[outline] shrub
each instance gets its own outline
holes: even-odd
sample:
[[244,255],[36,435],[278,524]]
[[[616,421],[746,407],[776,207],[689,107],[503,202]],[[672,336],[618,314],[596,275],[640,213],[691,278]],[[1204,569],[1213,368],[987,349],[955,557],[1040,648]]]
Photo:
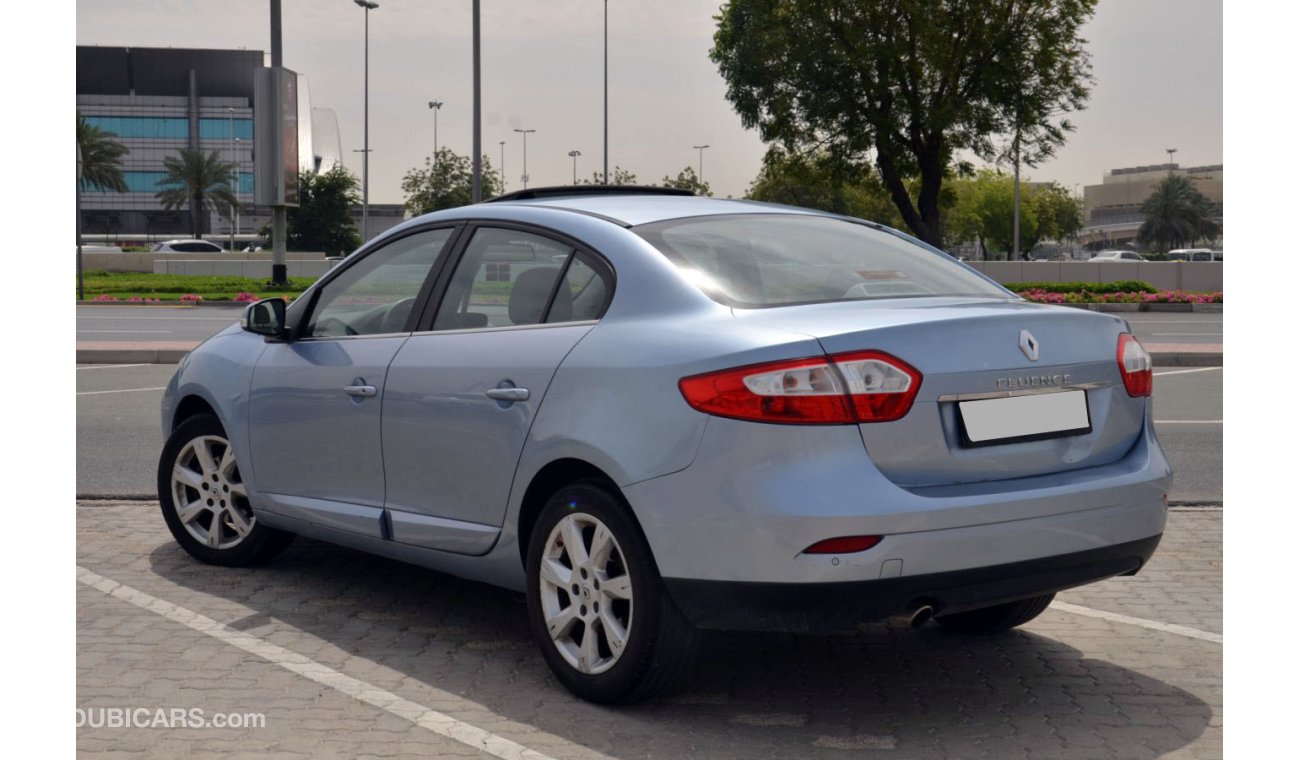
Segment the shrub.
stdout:
[[1135,292],[1156,293],[1158,289],[1147,283],[1139,281],[1119,281],[1110,283],[1090,282],[1032,282],[1008,283],[1003,285],[1008,289],[1018,293],[1031,290],[1039,290],[1051,293],[1094,293]]
[[196,294],[188,293],[180,296],[178,300],[183,303],[192,303],[196,304],[204,301],[203,297]]

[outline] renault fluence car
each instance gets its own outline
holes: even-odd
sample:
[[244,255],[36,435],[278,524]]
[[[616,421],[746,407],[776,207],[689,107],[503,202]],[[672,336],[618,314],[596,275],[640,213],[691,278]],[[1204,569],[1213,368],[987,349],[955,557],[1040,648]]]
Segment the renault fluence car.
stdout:
[[878,224],[801,209],[641,188],[534,189],[413,219],[369,242],[292,303],[264,300],[187,356],[164,392],[158,484],[163,518],[184,550],[216,566],[266,561],[298,533],[525,593],[530,627],[556,678],[582,698],[611,704],[648,698],[671,684],[688,666],[701,629],[822,632],[888,619],[913,627],[933,618],[956,632],[1007,630],[1042,613],[1058,590],[1140,570],[1163,533],[1170,470],[1152,429],[1152,362],[1122,318],[1027,302],[944,253]]

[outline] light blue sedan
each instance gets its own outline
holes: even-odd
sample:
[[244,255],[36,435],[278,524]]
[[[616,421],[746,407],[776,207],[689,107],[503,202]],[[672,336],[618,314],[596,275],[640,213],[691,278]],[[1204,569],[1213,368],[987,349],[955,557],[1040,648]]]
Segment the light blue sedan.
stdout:
[[234,566],[266,561],[299,533],[526,593],[531,628],[556,678],[580,697],[607,704],[647,699],[671,685],[689,664],[700,629],[838,631],[876,620],[917,627],[932,617],[954,631],[986,633],[1008,629],[1041,614],[1058,590],[1140,570],[1163,533],[1170,469],[1152,430],[1150,358],[1122,318],[1026,302],[946,254],[881,225],[802,209],[697,197],[651,188],[559,188],[528,191],[411,220],[363,246],[293,303],[265,300],[186,357],[164,394],[159,490],[163,516],[180,546],[203,562]]

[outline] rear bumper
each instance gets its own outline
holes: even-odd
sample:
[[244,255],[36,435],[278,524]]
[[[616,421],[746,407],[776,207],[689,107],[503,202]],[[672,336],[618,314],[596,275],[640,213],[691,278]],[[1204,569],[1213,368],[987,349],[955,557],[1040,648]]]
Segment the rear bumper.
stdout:
[[665,584],[680,609],[696,626],[709,629],[802,632],[830,632],[851,630],[858,624],[880,620],[923,603],[931,605],[937,616],[1045,594],[1119,575],[1136,573],[1153,554],[1162,536],[1156,535],[1144,539],[1062,555],[963,570],[853,582],[827,583],[758,583],[665,578]]

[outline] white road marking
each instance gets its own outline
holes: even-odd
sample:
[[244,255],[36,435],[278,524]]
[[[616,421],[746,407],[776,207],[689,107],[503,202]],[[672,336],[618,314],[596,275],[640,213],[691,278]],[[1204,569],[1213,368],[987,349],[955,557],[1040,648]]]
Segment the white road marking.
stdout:
[[1128,616],[1058,601],[1054,601],[1050,607],[1059,611],[1121,623],[1127,624],[1201,640],[1223,644],[1223,635],[1184,626]]
[[1223,420],[1155,420],[1155,424],[1223,424]]
[[1198,333],[1173,333],[1158,332],[1150,334],[1153,336],[1171,336],[1194,337],[1223,337],[1224,333],[1221,332],[1209,333],[1202,332]]
[[[382,688],[355,678],[251,634],[233,629],[208,617],[108,579],[78,565],[77,570],[78,582],[252,654],[284,669],[331,688],[443,736],[505,760],[551,760],[548,756],[503,737],[404,698]],[[600,758],[605,756],[557,737],[543,734],[550,744],[564,745],[565,753]],[[439,702],[450,702],[478,712],[486,712],[486,708],[456,695],[435,689]]]
[[1175,370],[1160,372],[1155,372],[1153,376],[1164,376],[1213,371],[1221,371],[1223,366],[1216,366],[1214,367],[1207,367],[1192,369]]
[[85,365],[76,367],[77,370],[107,369],[116,368],[127,368],[149,366],[153,366],[155,365],[143,364],[105,364],[103,365]]
[[87,395],[98,395],[118,393],[123,393],[164,390],[166,387],[152,387],[150,388],[137,388],[113,390],[78,392],[76,396]]
[[170,334],[176,331],[166,330],[78,330],[76,334],[120,334],[118,333],[131,334],[147,333],[156,334]]

